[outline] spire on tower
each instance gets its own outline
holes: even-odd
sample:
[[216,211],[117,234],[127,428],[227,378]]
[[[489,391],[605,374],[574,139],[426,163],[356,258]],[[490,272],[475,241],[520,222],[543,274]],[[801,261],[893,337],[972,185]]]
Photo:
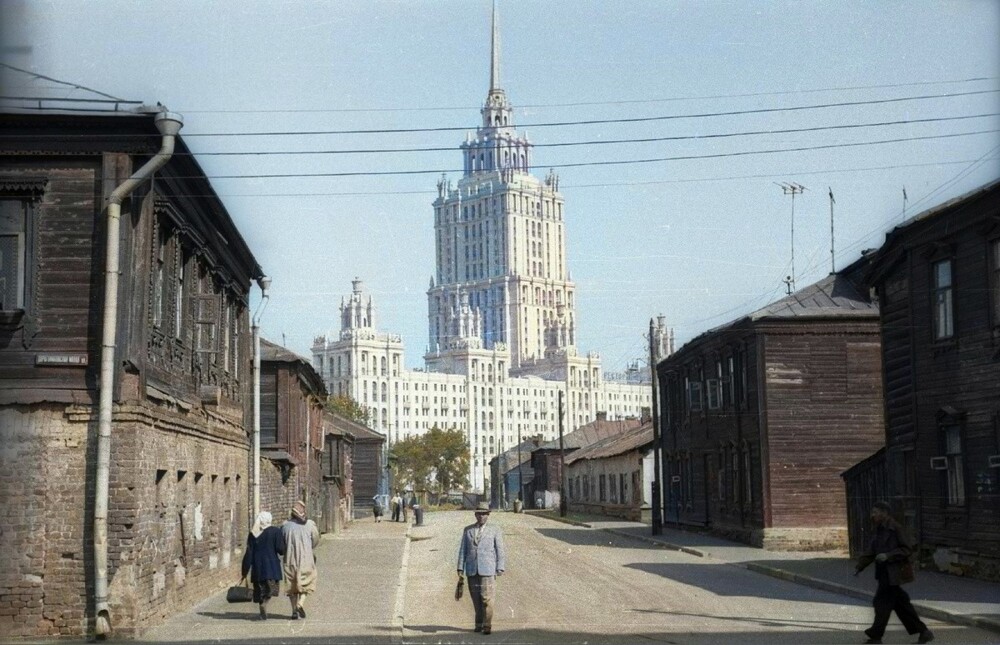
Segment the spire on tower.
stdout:
[[490,91],[499,90],[500,76],[500,60],[499,49],[500,43],[499,34],[497,5],[496,0],[493,1],[492,25],[491,71],[490,78]]

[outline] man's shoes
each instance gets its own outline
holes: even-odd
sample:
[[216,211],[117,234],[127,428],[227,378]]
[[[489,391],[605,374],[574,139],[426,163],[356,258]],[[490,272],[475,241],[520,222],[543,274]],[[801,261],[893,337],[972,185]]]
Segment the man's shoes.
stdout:
[[297,608],[297,612],[298,616],[304,619],[306,617],[306,613],[303,607],[301,605]]
[[928,629],[923,630],[918,637],[917,643],[928,643],[934,640],[934,634]]
[[267,613],[265,608],[264,605],[259,605],[259,611],[260,619],[262,620],[266,620],[267,618]]
[[486,627],[484,626],[482,630],[482,634],[485,635],[490,635],[491,633],[491,629],[490,627]]
[[482,632],[483,630],[482,626],[477,626],[474,628],[474,632]]
[[293,609],[291,615],[291,620],[297,620],[299,619],[299,615],[296,609]]

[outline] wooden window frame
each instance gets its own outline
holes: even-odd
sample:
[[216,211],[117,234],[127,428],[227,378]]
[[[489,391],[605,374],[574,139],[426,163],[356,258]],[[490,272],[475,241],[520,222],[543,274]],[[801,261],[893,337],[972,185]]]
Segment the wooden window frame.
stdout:
[[[942,343],[953,341],[956,336],[955,275],[955,261],[953,257],[941,257],[933,259],[930,263],[931,273],[931,306],[932,336],[933,342]],[[940,280],[938,268],[946,264],[948,268],[948,282],[945,286]],[[942,325],[946,328],[942,330]]]

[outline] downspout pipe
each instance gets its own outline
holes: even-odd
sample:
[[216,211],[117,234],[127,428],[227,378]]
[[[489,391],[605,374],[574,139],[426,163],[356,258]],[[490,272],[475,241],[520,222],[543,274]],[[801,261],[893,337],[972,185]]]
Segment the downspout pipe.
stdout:
[[118,280],[120,268],[120,230],[121,204],[138,186],[166,164],[173,154],[176,136],[184,124],[181,115],[162,110],[155,117],[154,122],[162,137],[161,149],[128,179],[116,188],[110,196],[107,211],[106,265],[105,278],[100,378],[99,383],[99,410],[97,448],[97,469],[93,526],[95,584],[94,598],[95,614],[95,633],[98,638],[106,638],[112,631],[108,594],[108,517],[112,411],[116,356],[118,305]]
[[253,343],[253,432],[252,455],[252,484],[253,514],[251,520],[255,519],[260,513],[260,442],[261,420],[261,361],[260,338],[260,321],[269,299],[269,288],[272,280],[265,275],[258,279],[258,285],[261,291],[261,299],[253,316],[251,328]]

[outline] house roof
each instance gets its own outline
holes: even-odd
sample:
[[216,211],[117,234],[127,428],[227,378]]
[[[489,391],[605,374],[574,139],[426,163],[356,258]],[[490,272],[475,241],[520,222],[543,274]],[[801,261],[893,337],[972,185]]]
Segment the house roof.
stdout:
[[332,412],[325,413],[333,422],[335,428],[339,430],[343,430],[353,435],[356,440],[373,440],[385,442],[386,436],[364,425]]
[[723,332],[734,329],[748,322],[779,321],[786,322],[820,320],[879,320],[879,307],[859,285],[862,273],[870,263],[870,258],[863,256],[837,273],[832,273],[820,280],[770,303],[759,309],[699,334],[681,347],[673,354],[661,360],[659,364],[668,364],[684,355],[687,350]]
[[566,457],[565,463],[568,465],[581,460],[607,458],[631,452],[652,444],[653,440],[653,426],[650,421],[640,426],[629,429],[623,433],[606,437],[592,444],[575,451]]
[[829,275],[821,280],[795,292],[747,315],[746,318],[755,321],[767,318],[852,317],[865,316],[875,318],[880,314],[877,304],[872,303],[867,295],[861,293],[844,273],[840,272]]
[[[576,449],[591,445],[606,438],[620,435],[641,425],[640,419],[624,419],[622,420],[595,420],[563,436],[563,445],[565,449]],[[539,449],[559,449],[559,439],[540,444]]]
[[304,379],[308,381],[314,391],[326,395],[326,390],[321,378],[308,360],[286,348],[261,337],[261,362],[296,364],[300,367]]

